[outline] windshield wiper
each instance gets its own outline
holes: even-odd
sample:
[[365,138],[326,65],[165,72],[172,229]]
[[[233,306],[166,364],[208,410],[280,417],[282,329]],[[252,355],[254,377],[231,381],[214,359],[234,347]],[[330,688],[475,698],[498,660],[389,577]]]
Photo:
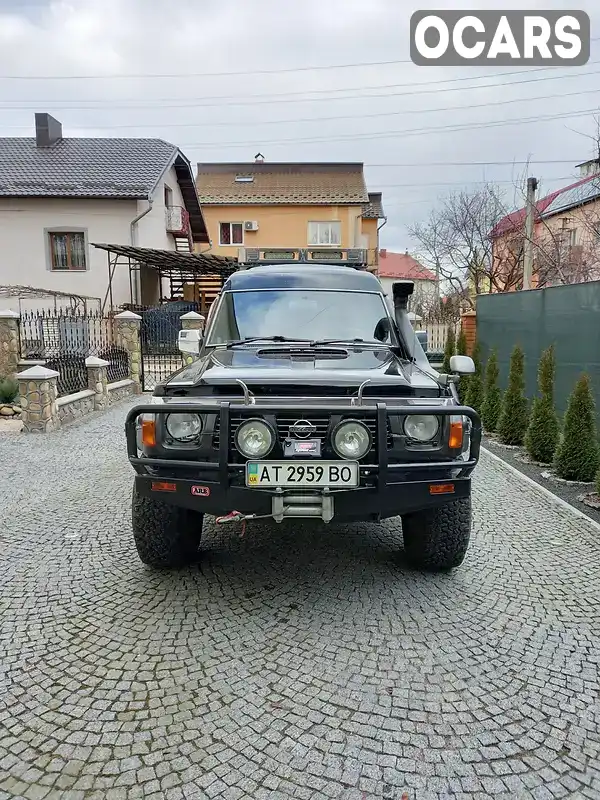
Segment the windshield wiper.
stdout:
[[257,342],[270,342],[293,343],[310,343],[311,339],[301,339],[276,335],[274,336],[262,336],[248,337],[241,339],[218,344],[217,346],[227,348],[239,345]]
[[367,340],[360,338],[355,338],[353,339],[319,339],[310,341],[310,346],[315,346],[335,344],[347,344],[345,345],[364,344],[374,346],[390,347],[390,344],[376,340]]

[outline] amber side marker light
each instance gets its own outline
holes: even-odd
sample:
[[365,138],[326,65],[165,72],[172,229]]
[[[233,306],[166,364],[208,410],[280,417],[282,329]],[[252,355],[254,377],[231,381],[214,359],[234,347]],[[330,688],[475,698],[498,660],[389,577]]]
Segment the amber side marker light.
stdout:
[[141,426],[142,432],[142,441],[143,445],[148,447],[152,447],[156,446],[156,425],[154,420],[142,420]]
[[151,485],[152,491],[156,491],[175,492],[177,491],[177,486],[175,483],[161,482],[157,482],[153,481]]
[[452,449],[459,449],[462,447],[463,439],[463,425],[462,421],[454,421],[450,423],[449,446]]
[[429,487],[430,494],[449,494],[454,493],[455,488],[453,484],[431,484]]

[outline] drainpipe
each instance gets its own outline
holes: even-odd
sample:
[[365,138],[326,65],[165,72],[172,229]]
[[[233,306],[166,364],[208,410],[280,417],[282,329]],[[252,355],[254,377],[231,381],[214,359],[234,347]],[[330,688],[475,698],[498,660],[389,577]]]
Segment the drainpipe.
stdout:
[[[152,210],[153,204],[153,199],[149,193],[147,200],[148,202],[148,208],[135,217],[130,224],[130,238],[132,246],[136,246],[137,235],[137,226],[140,220]],[[134,284],[134,304],[139,305],[141,297],[141,284],[139,270],[136,274],[136,278]]]
[[378,267],[379,253],[379,232],[383,226],[388,222],[387,217],[383,217],[383,221],[377,228],[377,239],[376,246],[377,244],[376,255],[376,267]]

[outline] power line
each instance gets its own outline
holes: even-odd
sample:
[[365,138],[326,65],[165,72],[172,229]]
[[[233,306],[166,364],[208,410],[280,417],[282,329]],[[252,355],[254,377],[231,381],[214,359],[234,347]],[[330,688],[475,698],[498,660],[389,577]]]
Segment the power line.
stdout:
[[[250,75],[279,74],[313,71],[323,71],[339,69],[358,68],[373,66],[388,66],[400,64],[414,64],[411,59],[368,62],[356,62],[328,65],[314,65],[298,67],[288,67],[272,69],[246,70],[226,72],[182,73],[166,73],[162,74],[140,73],[130,73],[83,75],[0,75],[0,79],[9,80],[81,80],[98,79],[102,80],[113,79],[132,79],[185,78],[244,76]],[[597,41],[600,37],[593,37],[589,41]]]
[[[410,96],[434,93],[513,86],[552,80],[560,80],[597,75],[599,71],[586,71],[575,73],[571,72],[560,75],[552,75],[509,82],[504,81],[484,84],[480,83],[470,86],[445,87],[441,89],[433,88],[422,88],[442,85],[448,83],[479,80],[494,77],[488,74],[420,83],[386,84],[370,87],[366,86],[343,89],[332,89],[285,93],[267,94],[246,95],[241,102],[228,103],[228,107],[279,104],[283,103],[314,102],[352,100],[363,98],[382,98]],[[214,103],[206,102],[200,97],[195,101],[183,103],[169,103],[170,98],[153,100],[156,105],[142,104],[134,106],[129,105],[136,100],[118,100],[128,105],[118,106],[110,101],[105,101],[108,105],[91,106],[78,104],[55,106],[54,103],[67,101],[28,101],[29,105],[6,105],[3,100],[2,110],[37,110],[40,104],[56,110],[108,110],[112,107],[116,110],[130,109],[134,110],[175,108],[179,109],[221,107],[223,102]],[[294,95],[331,93],[332,92],[352,92],[348,97],[325,97],[295,98]],[[374,90],[412,87],[408,92],[393,92],[382,94],[356,94],[364,90]],[[204,99],[221,101],[235,99],[240,96],[216,95]],[[522,71],[499,73],[500,76],[522,75]],[[530,72],[556,70],[556,67],[543,67]],[[259,100],[255,103],[253,98],[268,98],[271,97],[282,98],[273,100]],[[599,65],[600,61],[593,61],[590,65]]]
[[[398,136],[425,135],[442,131],[454,132],[492,127],[509,126],[515,124],[527,124],[550,120],[583,116],[598,113],[599,108],[591,108],[583,110],[550,115],[477,123],[470,123],[458,125],[442,126],[413,129],[396,130],[375,134],[354,134],[345,136],[296,138],[280,139],[265,141],[261,140],[260,146],[285,144],[339,142],[366,140],[376,140]],[[248,147],[251,143],[251,139],[244,142],[216,142],[184,143],[180,147],[199,148],[216,147],[220,148],[233,147]]]
[[[347,120],[380,118],[404,115],[408,113],[420,114],[435,113],[450,111],[460,111],[506,105],[521,102],[530,102],[555,99],[555,94],[542,96],[515,98],[484,103],[423,109],[412,109],[399,111],[379,112],[365,114],[341,115],[326,117],[318,117],[243,122],[245,127],[290,124],[339,121]],[[204,123],[194,122],[184,122],[182,123],[121,124],[105,126],[90,125],[96,130],[167,128],[200,127]],[[597,93],[597,88],[561,94],[561,98]],[[240,123],[236,121],[230,122],[211,122],[208,127],[234,127],[239,128]],[[21,129],[25,126],[2,126],[7,129]]]

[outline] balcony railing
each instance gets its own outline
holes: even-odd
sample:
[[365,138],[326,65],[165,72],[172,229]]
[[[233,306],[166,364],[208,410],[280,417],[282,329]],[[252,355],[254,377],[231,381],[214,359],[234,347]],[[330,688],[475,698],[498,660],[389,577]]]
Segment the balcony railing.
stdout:
[[180,206],[170,206],[165,208],[165,217],[166,229],[168,233],[184,235],[189,231],[189,215],[186,209]]

